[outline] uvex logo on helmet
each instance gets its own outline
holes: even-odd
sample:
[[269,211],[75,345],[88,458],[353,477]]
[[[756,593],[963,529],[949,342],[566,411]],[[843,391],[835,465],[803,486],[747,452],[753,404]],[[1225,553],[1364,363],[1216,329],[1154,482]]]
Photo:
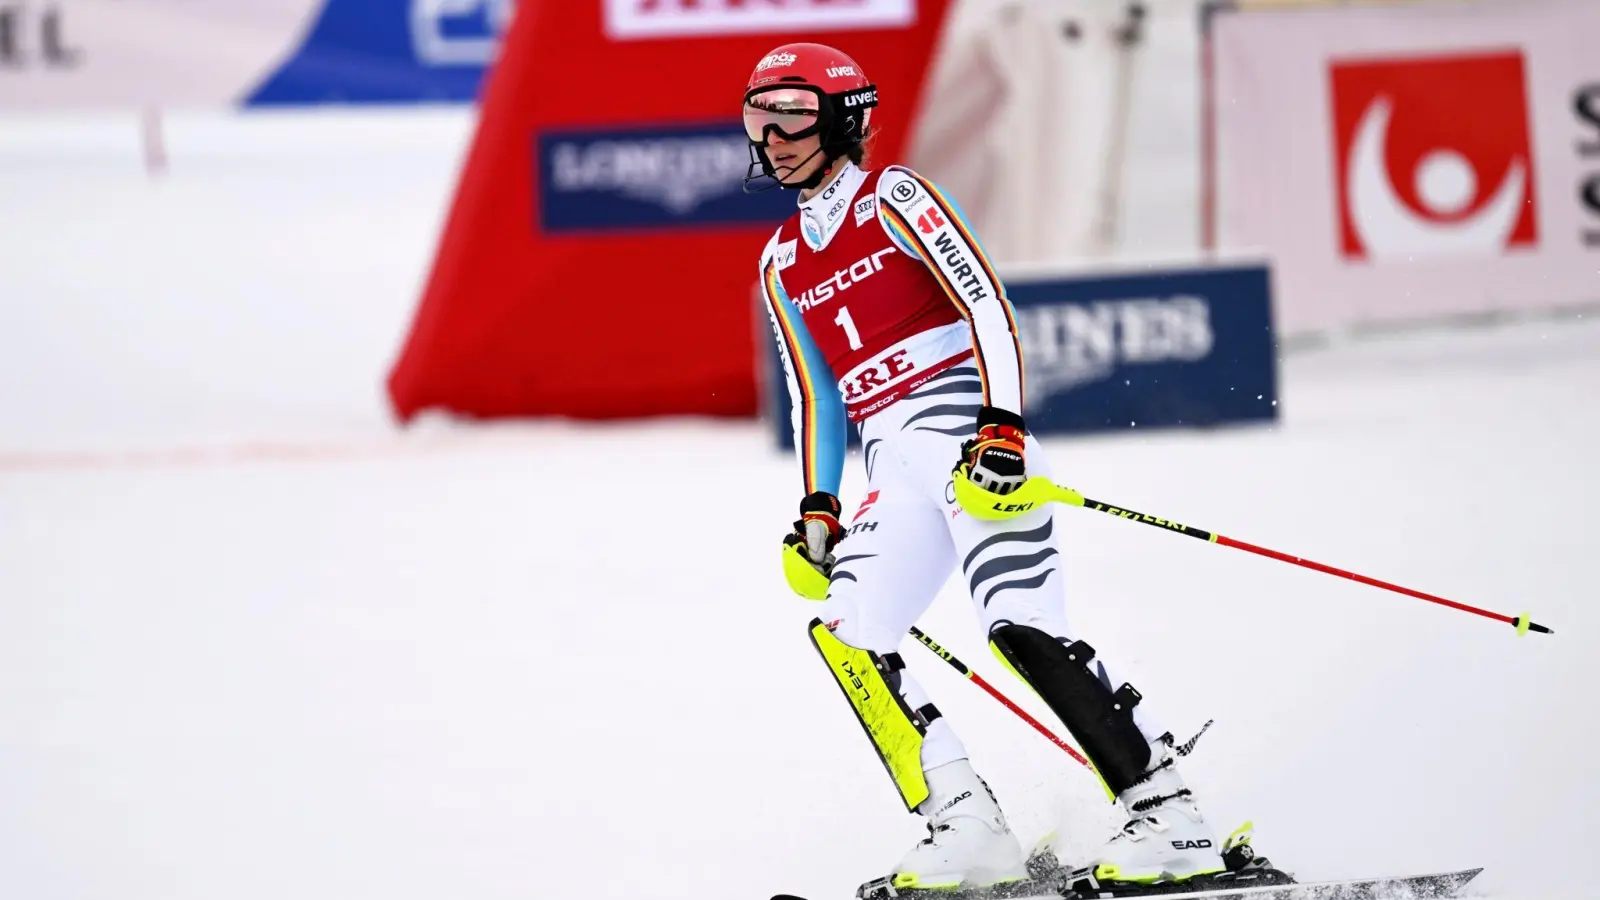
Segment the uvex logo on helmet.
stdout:
[[868,89],[844,95],[844,105],[848,108],[876,105],[877,100],[877,89]]
[[1412,58],[1336,61],[1330,67],[1342,253],[1348,258],[1378,260],[1428,254],[1492,254],[1537,244],[1537,208],[1523,55],[1517,50]]
[[782,45],[774,49],[757,64],[748,87],[754,87],[756,76],[772,74],[769,69],[784,67],[790,70],[782,73],[784,83],[813,85],[827,95],[857,90],[870,86],[860,66],[850,57],[834,47],[816,43],[800,42]]

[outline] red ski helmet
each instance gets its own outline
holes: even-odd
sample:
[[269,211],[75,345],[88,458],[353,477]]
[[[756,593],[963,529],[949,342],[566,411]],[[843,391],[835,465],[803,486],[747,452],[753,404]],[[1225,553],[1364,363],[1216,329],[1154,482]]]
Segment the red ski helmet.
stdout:
[[[788,43],[773,50],[758,63],[747,84],[743,106],[744,129],[750,142],[751,162],[745,178],[746,191],[757,178],[757,169],[774,183],[785,188],[804,189],[818,185],[833,162],[864,142],[871,135],[871,110],[877,106],[877,90],[854,60],[836,48],[814,43]],[[780,182],[764,151],[773,132],[789,141],[821,135],[819,151],[827,163],[803,183],[787,184]]]

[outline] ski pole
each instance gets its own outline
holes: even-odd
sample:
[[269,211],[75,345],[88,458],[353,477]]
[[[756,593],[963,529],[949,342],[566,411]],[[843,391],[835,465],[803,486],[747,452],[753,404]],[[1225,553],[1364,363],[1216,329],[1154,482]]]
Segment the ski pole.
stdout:
[[1521,636],[1530,631],[1552,635],[1554,630],[1531,621],[1529,612],[1511,616],[1476,607],[1211,532],[1091,499],[1072,489],[1056,484],[1041,476],[1030,478],[1017,490],[1007,495],[996,495],[979,487],[959,474],[955,481],[956,492],[963,508],[977,518],[993,520],[1008,518],[1046,502],[1058,502],[1153,526],[1168,531],[1289,563],[1512,625]]
[[1073,747],[1013,702],[1000,691],[914,625],[910,631],[924,646],[1031,726],[1079,763],[1088,767],[1090,762]]

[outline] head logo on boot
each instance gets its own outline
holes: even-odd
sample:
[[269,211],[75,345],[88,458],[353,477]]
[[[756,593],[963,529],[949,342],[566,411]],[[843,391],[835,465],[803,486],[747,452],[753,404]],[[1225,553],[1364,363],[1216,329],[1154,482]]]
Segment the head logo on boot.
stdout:
[[936,817],[966,799],[970,799],[972,795],[970,791],[965,791],[952,799],[942,806],[935,814]]

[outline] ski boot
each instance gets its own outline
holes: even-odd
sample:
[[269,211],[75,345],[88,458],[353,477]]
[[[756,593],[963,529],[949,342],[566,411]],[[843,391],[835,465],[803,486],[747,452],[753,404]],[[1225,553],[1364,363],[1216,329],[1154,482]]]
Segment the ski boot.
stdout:
[[[1223,844],[1218,841],[1176,768],[1177,756],[1170,733],[1150,743],[1150,768],[1118,797],[1130,819],[1105,846],[1093,864],[1066,875],[1063,893],[1085,897],[1113,897],[1155,893],[1174,886],[1187,890],[1203,890],[1228,871]],[[1194,741],[1188,742],[1183,750],[1191,749]]]
[[929,835],[906,854],[888,877],[863,884],[857,893],[858,900],[873,900],[936,893],[943,898],[956,898],[968,890],[998,897],[1007,893],[993,891],[1000,886],[1027,882],[1028,874],[1022,851],[987,785],[976,774],[967,759],[960,759],[925,772],[929,793],[917,811],[925,817]]
[[1222,871],[1201,873],[1185,878],[1176,878],[1165,875],[1146,881],[1102,880],[1100,866],[1076,870],[1059,878],[1057,884],[1059,894],[1068,900],[1102,900],[1176,893],[1228,892],[1254,888],[1290,885],[1297,883],[1291,875],[1275,868],[1266,857],[1257,855],[1251,845],[1254,823],[1247,822],[1227,838],[1221,850]]

